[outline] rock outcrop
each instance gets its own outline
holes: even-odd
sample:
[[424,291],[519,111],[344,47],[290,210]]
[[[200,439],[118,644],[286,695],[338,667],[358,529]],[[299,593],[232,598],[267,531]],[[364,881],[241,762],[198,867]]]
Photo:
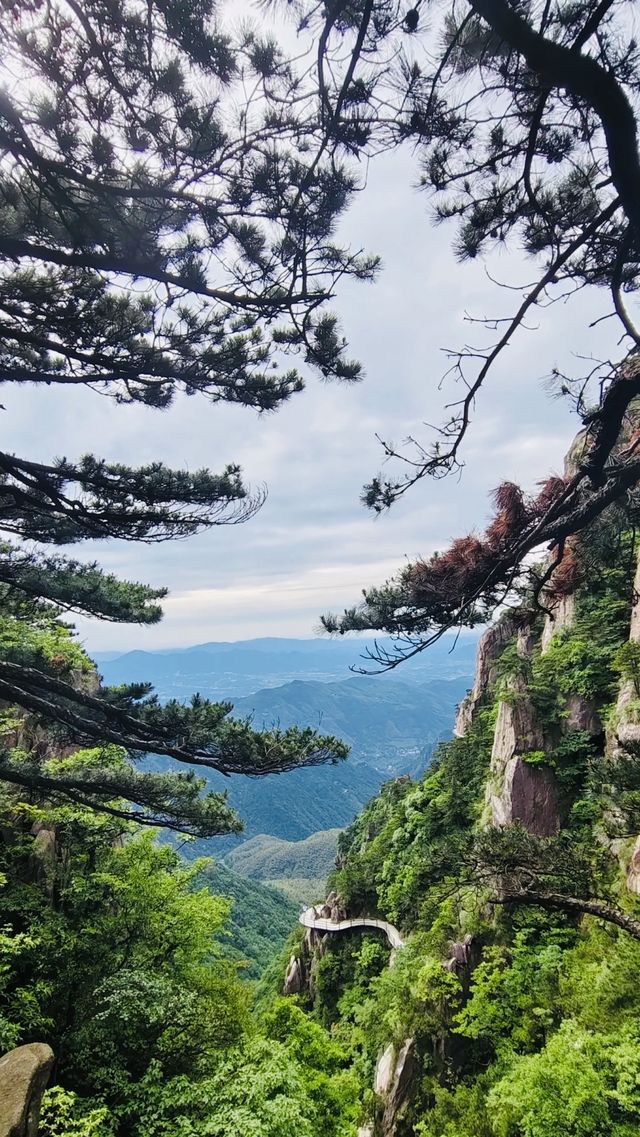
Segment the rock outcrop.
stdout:
[[375,1093],[380,1100],[381,1107],[377,1112],[375,1132],[379,1133],[381,1137],[394,1137],[399,1123],[408,1103],[409,1092],[415,1067],[413,1038],[407,1038],[399,1050],[391,1043],[379,1058],[376,1068],[374,1087]]
[[338,922],[347,918],[347,912],[338,895],[336,892],[330,892],[324,903],[318,910],[318,915],[324,918]]
[[34,879],[43,883],[48,896],[52,896],[54,891],[58,851],[56,834],[55,829],[48,826],[41,822],[35,822],[31,829],[34,840],[31,846],[30,858]]
[[535,836],[546,837],[556,834],[560,828],[560,816],[557,787],[554,773],[546,767],[537,767],[516,756],[505,764],[500,790],[489,792],[492,825],[503,826],[517,822]]
[[462,940],[453,942],[450,946],[450,954],[444,965],[446,970],[455,975],[460,981],[463,992],[467,994],[473,970],[481,958],[481,949],[474,936],[467,933]]
[[575,596],[572,592],[562,597],[550,605],[546,599],[545,604],[549,609],[545,617],[541,640],[541,650],[543,654],[548,650],[553,637],[564,628],[571,625],[575,616]]
[[459,706],[454,732],[455,737],[463,737],[469,729],[475,710],[495,682],[497,676],[496,667],[497,661],[516,631],[516,625],[513,620],[505,618],[486,630],[478,642],[474,686]]
[[54,1060],[54,1053],[48,1045],[41,1043],[31,1043],[14,1049],[0,1058],[0,1137],[36,1137],[42,1098],[49,1079]]
[[[616,707],[607,741],[607,751],[612,758],[620,757],[620,751],[628,743],[640,743],[640,716],[637,709],[638,695],[632,679],[623,679],[620,684]],[[629,642],[640,644],[640,554],[639,552],[633,587],[634,602],[632,608],[630,621]]]
[[299,994],[302,990],[304,985],[304,974],[300,959],[296,954],[292,954],[287,967],[283,983],[283,994],[287,996]]
[[[553,771],[546,767],[533,765],[524,760],[524,755],[545,750],[545,739],[523,675],[515,674],[509,682],[508,690],[499,705],[491,758],[490,773],[486,791],[489,824],[496,826],[503,826],[518,822],[536,836],[551,836],[560,829],[560,814],[557,786]],[[530,629],[524,628],[518,632],[517,653],[523,661],[531,657],[534,645]]]
[[566,716],[563,722],[563,733],[571,730],[583,731],[595,736],[601,735],[603,731],[603,725],[596,707],[593,701],[579,694],[573,694],[568,697],[566,705]]
[[631,892],[640,895],[640,837],[638,837],[635,842],[629,863],[626,881],[627,888]]

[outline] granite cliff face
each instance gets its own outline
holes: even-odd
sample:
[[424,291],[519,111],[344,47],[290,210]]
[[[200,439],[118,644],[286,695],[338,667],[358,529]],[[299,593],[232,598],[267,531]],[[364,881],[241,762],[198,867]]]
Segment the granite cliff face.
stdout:
[[[560,822],[557,789],[552,771],[526,763],[525,756],[530,753],[544,751],[546,746],[545,732],[536,713],[523,675],[516,673],[506,681],[504,696],[499,702],[486,793],[489,824],[503,826],[518,822],[536,836],[549,836],[558,831]],[[530,628],[525,626],[519,629],[516,636],[516,652],[520,660],[529,661],[534,649],[534,638]],[[481,692],[480,698],[486,697],[490,689],[488,685]]]

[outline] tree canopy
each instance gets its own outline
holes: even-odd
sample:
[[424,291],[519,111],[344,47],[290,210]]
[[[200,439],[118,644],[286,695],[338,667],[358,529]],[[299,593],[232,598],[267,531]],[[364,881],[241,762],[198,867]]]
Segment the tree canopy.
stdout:
[[431,195],[436,219],[455,222],[454,255],[460,259],[483,258],[499,246],[529,260],[532,275],[523,287],[507,284],[511,311],[473,320],[475,342],[450,347],[448,378],[457,381],[449,417],[428,440],[413,439],[400,451],[389,441],[382,444],[394,474],[374,477],[362,494],[366,505],[380,513],[420,481],[458,472],[464,463],[464,443],[491,371],[536,308],[567,300],[588,286],[603,291],[602,318],[616,319],[621,333],[616,357],[591,363],[587,374],[556,374],[557,388],[573,401],[585,427],[582,451],[568,475],[545,481],[539,496],[528,499],[516,486],[502,486],[496,496],[497,514],[485,537],[461,538],[442,558],[408,567],[398,579],[366,593],[363,605],[325,621],[328,630],[379,629],[406,637],[397,654],[378,661],[388,667],[451,627],[484,618],[509,587],[528,553],[547,542],[558,566],[567,552],[566,540],[613,503],[625,500],[640,476],[636,434],[628,409],[640,392],[640,329],[628,300],[637,287],[640,259],[639,57],[629,5],[623,0],[515,4],[507,0],[457,0],[453,3],[407,5],[367,0],[353,5],[299,5],[302,20],[317,26],[319,85],[327,131],[360,153],[409,144],[419,158],[422,185]]
[[[325,379],[358,380],[361,367],[349,359],[335,317],[327,306],[341,277],[371,278],[376,262],[337,245],[335,224],[355,188],[352,176],[298,91],[302,78],[273,39],[246,25],[235,33],[221,26],[213,3],[170,0],[78,4],[73,0],[4,4],[0,16],[2,75],[0,104],[0,382],[88,388],[119,403],[166,409],[180,393],[271,412],[304,386],[298,360]],[[65,638],[55,618],[67,612],[145,624],[159,620],[164,589],[119,580],[93,563],[46,550],[97,538],[158,542],[249,519],[262,502],[264,490],[250,491],[233,463],[219,473],[168,469],[160,460],[136,469],[90,454],[20,456],[0,452],[0,588],[7,637],[0,665],[0,699],[28,714],[29,745],[8,733],[2,758],[4,779],[103,807],[118,795],[137,803],[146,819],[209,834],[238,826],[220,794],[202,804],[193,774],[140,775],[124,760],[55,773],[43,771],[39,729],[59,728],[64,747],[106,745],[134,756],[149,752],[223,771],[259,774],[344,756],[345,747],[307,731],[258,731],[229,719],[230,706],[195,698],[191,706],[160,706],[144,685],[114,692],[103,689],[84,663],[75,671],[66,654],[42,648]]]

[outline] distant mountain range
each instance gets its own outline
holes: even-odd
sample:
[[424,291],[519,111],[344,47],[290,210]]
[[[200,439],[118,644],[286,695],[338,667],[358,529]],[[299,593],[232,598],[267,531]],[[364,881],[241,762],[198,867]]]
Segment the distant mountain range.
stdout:
[[[344,739],[352,748],[348,761],[336,765],[300,769],[269,778],[225,777],[209,771],[206,775],[210,788],[226,792],[246,824],[242,838],[216,838],[191,845],[194,854],[209,853],[219,856],[259,833],[295,842],[321,830],[338,829],[347,825],[386,780],[405,774],[417,775],[423,771],[438,740],[451,736],[456,706],[472,682],[476,645],[475,637],[448,638],[389,674],[374,676],[355,675],[349,668],[374,641],[266,639],[229,643],[211,643],[169,652],[131,652],[112,658],[97,657],[106,683],[116,684],[147,680],[153,683],[161,699],[186,699],[195,691],[215,699],[230,699],[236,717],[250,717],[256,726],[309,726]],[[166,769],[170,761],[150,756],[149,765]]]
[[[241,838],[219,838],[197,842],[193,850],[219,855],[240,842],[261,833],[289,840],[301,840],[318,831],[346,827],[386,780],[404,774],[416,775],[423,771],[438,740],[451,735],[455,708],[470,683],[468,679],[434,680],[431,684],[413,685],[394,682],[381,683],[375,678],[354,677],[341,683],[326,683],[297,681],[275,688],[265,689],[235,702],[234,715],[251,715],[256,726],[311,726],[342,737],[353,746],[349,760],[334,765],[304,768],[265,778],[227,777],[202,770],[211,789],[227,791],[231,803],[243,818],[246,828]],[[153,759],[163,769],[169,760]]]
[[[107,684],[116,684],[147,680],[153,683],[160,697],[187,699],[195,690],[206,696],[220,699],[242,697],[263,688],[277,686],[296,680],[336,681],[349,679],[353,674],[349,667],[364,667],[375,670],[375,666],[362,658],[375,641],[355,639],[290,639],[267,638],[229,643],[206,643],[178,650],[157,652],[135,651],[117,655],[113,653],[93,653]],[[398,671],[376,677],[381,684],[397,679],[407,683],[425,683],[437,678],[469,678],[473,671],[477,638],[470,635],[457,638],[445,637],[426,651],[401,665]],[[384,639],[379,644],[389,647],[392,641]]]
[[257,881],[267,882],[276,878],[320,878],[324,880],[334,867],[340,828],[317,832],[302,841],[288,841],[263,834],[257,835],[226,855],[222,862],[233,871]]

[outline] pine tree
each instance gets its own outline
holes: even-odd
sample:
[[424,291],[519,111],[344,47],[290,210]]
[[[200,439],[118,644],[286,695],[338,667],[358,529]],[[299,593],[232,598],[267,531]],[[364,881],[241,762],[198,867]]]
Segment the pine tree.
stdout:
[[[110,2],[8,0],[1,9],[0,168],[0,380],[5,383],[86,386],[118,402],[164,409],[181,393],[273,411],[304,385],[300,371],[285,361],[292,354],[323,377],[352,381],[360,377],[327,304],[341,275],[370,279],[376,264],[335,244],[334,227],[355,186],[351,175],[297,95],[302,80],[274,40],[247,26],[236,35],[220,30],[212,0],[114,0]],[[3,617],[14,631],[0,659],[0,699],[27,716],[18,734],[36,732],[25,752],[9,729],[1,761],[5,781],[113,809],[118,796],[138,805],[148,820],[209,834],[238,826],[220,796],[200,800],[194,774],[140,774],[123,756],[150,752],[220,770],[259,774],[343,756],[345,747],[307,731],[257,732],[228,718],[230,707],[195,698],[190,707],[159,705],[146,685],[112,693],[37,650],[27,651],[34,629],[49,637],[59,615],[70,612],[145,624],[159,620],[164,590],[119,580],[90,565],[50,550],[97,537],[156,542],[250,519],[262,497],[249,493],[235,464],[218,473],[169,469],[159,461],[136,469],[89,454],[73,458],[21,457],[4,451],[0,456],[0,585]],[[121,757],[104,768],[87,763],[54,774],[42,766],[45,733],[60,731],[64,748],[114,745]]]
[[395,474],[375,476],[363,491],[364,504],[380,513],[423,479],[461,472],[465,443],[491,370],[539,305],[547,307],[591,286],[604,292],[601,319],[615,318],[621,331],[619,357],[594,365],[588,375],[556,375],[557,389],[572,400],[584,424],[582,451],[570,477],[547,481],[539,498],[525,502],[518,518],[498,515],[484,539],[462,538],[437,562],[410,566],[383,587],[367,591],[363,605],[325,621],[329,630],[378,629],[405,637],[395,654],[377,659],[384,667],[393,665],[451,628],[485,618],[509,589],[530,551],[549,543],[554,567],[566,566],[567,541],[613,504],[625,501],[640,477],[633,401],[640,395],[640,328],[627,299],[638,287],[640,267],[640,151],[638,145],[640,54],[626,0],[531,0],[456,0],[452,4],[408,6],[396,0],[362,0],[348,4],[339,2],[322,7],[311,2],[296,5],[300,21],[316,29],[319,94],[327,136],[360,154],[409,144],[420,160],[423,187],[431,194],[437,220],[452,220],[456,226],[453,254],[462,260],[485,257],[498,247],[531,258],[530,285],[508,290],[510,313],[474,320],[474,342],[448,350],[451,377],[457,380],[448,418],[428,441],[412,440],[403,450],[383,442],[386,459],[395,459]]

